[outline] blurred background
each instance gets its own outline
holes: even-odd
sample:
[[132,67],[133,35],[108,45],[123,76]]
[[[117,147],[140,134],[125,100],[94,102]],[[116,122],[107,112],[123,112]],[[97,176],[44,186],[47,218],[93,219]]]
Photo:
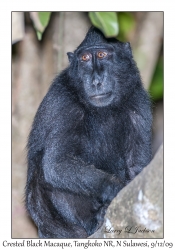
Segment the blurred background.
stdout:
[[66,53],[74,51],[83,39],[90,26],[93,25],[99,28],[103,32],[106,37],[115,37],[122,41],[129,41],[133,50],[133,54],[141,73],[144,86],[150,94],[153,105],[153,117],[154,115],[152,150],[154,155],[163,141],[163,12],[12,12],[12,238],[37,238],[37,231],[35,226],[26,213],[24,203],[24,194],[27,168],[26,161],[26,145],[28,136],[34,116],[40,103],[47,91],[55,76],[68,65],[68,61]]

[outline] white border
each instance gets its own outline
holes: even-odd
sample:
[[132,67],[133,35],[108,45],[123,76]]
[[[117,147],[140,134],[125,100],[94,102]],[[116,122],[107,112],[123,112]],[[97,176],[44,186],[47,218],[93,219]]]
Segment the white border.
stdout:
[[164,120],[164,139],[165,143],[164,156],[165,165],[164,166],[164,173],[165,177],[164,186],[165,193],[164,204],[165,214],[164,218],[165,226],[164,236],[166,241],[170,241],[175,243],[174,238],[175,209],[175,198],[174,194],[175,186],[175,176],[175,161],[174,157],[175,153],[175,137],[174,133],[175,127],[175,79],[174,75],[175,71],[175,55],[174,28],[175,18],[173,1],[127,1],[114,1],[110,0],[106,1],[86,1],[76,1],[59,1],[51,0],[46,2],[33,0],[27,1],[11,1],[7,0],[1,2],[0,29],[1,38],[0,39],[0,69],[1,73],[0,94],[0,115],[1,119],[0,138],[0,205],[0,229],[1,241],[6,239],[11,241],[11,11],[50,11],[54,10],[61,11],[71,11],[75,10],[88,11],[94,10],[107,11],[164,11],[164,36],[165,46],[164,55],[165,57],[164,70],[165,79],[164,98],[165,103],[164,108],[165,113]]

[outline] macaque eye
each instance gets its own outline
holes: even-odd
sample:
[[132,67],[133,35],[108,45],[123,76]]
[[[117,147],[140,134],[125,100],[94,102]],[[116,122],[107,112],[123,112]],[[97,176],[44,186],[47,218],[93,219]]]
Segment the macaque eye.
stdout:
[[97,57],[101,59],[107,56],[107,53],[105,52],[101,52],[100,50],[97,54]]
[[87,61],[90,60],[90,55],[88,54],[84,54],[83,56],[82,54],[82,59],[83,61]]

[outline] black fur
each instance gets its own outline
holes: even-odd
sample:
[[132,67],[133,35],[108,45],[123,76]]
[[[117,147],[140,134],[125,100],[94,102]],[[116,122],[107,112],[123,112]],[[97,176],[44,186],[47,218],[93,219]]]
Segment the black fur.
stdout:
[[[143,88],[139,72],[133,59],[129,43],[123,43],[115,39],[106,39],[98,29],[91,28],[78,48],[72,53],[68,53],[70,64],[54,81],[39,108],[35,117],[28,142],[28,172],[26,188],[26,206],[29,213],[36,224],[41,238],[85,238],[92,234],[101,226],[107,207],[120,190],[140,172],[151,161],[151,131],[152,117],[149,97]],[[103,58],[96,57],[99,51],[105,53]],[[83,55],[88,55],[88,60],[83,60]]]

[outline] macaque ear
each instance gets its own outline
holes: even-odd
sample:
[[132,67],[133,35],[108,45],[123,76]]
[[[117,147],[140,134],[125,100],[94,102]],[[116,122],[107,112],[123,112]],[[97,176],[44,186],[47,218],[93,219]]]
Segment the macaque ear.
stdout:
[[125,48],[130,54],[132,57],[132,50],[129,42],[125,42],[127,43],[124,43]]
[[74,56],[74,53],[70,52],[67,53],[67,54],[69,62],[71,63]]

